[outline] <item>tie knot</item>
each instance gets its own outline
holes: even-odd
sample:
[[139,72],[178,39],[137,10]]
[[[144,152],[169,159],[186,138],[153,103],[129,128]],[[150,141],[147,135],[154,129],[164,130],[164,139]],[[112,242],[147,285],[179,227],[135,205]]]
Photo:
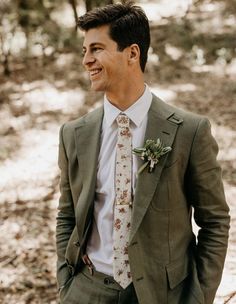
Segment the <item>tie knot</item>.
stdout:
[[117,123],[119,128],[129,128],[129,121],[130,123],[129,117],[125,114],[124,113],[120,113],[116,119]]

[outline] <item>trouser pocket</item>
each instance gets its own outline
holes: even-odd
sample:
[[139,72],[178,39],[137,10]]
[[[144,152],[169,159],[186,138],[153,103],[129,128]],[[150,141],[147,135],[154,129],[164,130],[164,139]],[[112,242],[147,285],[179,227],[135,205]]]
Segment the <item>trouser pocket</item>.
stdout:
[[60,303],[62,303],[61,301],[63,300],[70,286],[72,281],[73,281],[74,277],[75,276],[71,276],[66,282],[60,289],[59,294]]

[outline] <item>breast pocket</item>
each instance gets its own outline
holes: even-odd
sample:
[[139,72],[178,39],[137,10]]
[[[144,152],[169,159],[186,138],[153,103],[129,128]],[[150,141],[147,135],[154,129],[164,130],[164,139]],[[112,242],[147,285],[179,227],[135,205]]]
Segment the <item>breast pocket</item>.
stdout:
[[164,167],[164,170],[170,168],[175,165],[177,165],[180,159],[178,156],[177,158],[173,159],[172,158],[168,159],[167,160]]
[[158,211],[163,210],[170,210],[186,207],[186,199],[184,187],[184,171],[182,170],[180,161],[181,160],[177,159],[171,163],[169,161],[163,169],[152,200],[151,205],[153,209]]

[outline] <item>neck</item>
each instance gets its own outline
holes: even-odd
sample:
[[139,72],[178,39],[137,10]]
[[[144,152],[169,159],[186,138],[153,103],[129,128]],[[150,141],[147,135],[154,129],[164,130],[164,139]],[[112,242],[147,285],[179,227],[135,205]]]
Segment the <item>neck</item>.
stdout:
[[132,84],[132,87],[127,88],[126,90],[122,90],[119,88],[117,88],[117,93],[116,91],[113,95],[112,92],[108,93],[106,93],[107,98],[112,105],[113,105],[122,111],[124,111],[127,109],[139,99],[143,94],[145,89],[145,86],[144,81],[143,83],[137,86],[137,84]]

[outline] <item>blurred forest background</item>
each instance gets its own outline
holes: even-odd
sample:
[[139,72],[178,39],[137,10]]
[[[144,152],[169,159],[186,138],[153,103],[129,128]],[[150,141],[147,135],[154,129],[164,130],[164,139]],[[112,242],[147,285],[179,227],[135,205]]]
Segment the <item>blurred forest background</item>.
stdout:
[[[66,121],[82,115],[101,104],[101,95],[90,92],[88,78],[81,65],[81,49],[83,37],[76,27],[77,16],[92,8],[113,1],[78,0],[0,0],[0,199],[0,302],[4,304],[57,303],[57,290],[55,278],[55,222],[58,199],[58,189],[59,173],[57,166],[58,133],[60,125]],[[157,95],[169,103],[208,116],[220,148],[219,159],[223,169],[223,176],[227,200],[231,208],[232,221],[231,226],[230,241],[223,278],[214,304],[229,303],[236,303],[236,207],[234,202],[236,195],[236,131],[235,127],[236,115],[236,0],[164,0],[148,1],[135,1],[144,8],[150,20],[152,40],[146,74],[146,81]]]

